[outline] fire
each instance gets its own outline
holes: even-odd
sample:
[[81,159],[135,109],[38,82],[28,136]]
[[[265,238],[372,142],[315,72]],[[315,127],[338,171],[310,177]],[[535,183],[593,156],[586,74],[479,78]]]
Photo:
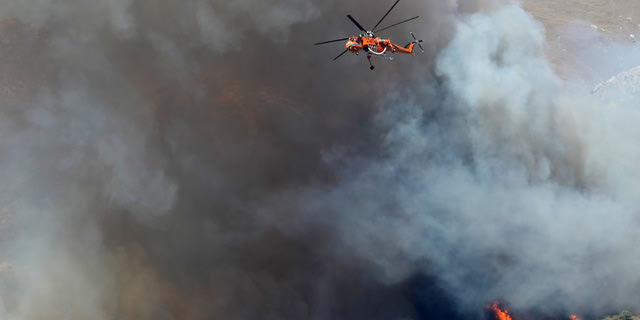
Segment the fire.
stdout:
[[[513,320],[512,316],[509,311],[505,308],[500,308],[500,303],[499,301],[495,301],[491,306],[487,306],[487,308],[491,310],[495,315],[495,319],[498,320]],[[569,318],[571,320],[582,320],[577,316],[572,314]],[[566,319],[564,316],[562,319]],[[547,319],[549,318],[544,318]]]
[[494,311],[498,320],[512,320],[511,316],[509,315],[509,311],[506,309],[503,310],[499,308],[499,302],[497,301],[496,300],[490,308],[493,312]]

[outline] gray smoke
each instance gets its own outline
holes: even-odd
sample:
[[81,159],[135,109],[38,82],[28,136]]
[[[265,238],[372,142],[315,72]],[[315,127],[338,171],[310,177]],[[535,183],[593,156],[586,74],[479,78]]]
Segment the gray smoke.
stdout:
[[[637,247],[638,174],[635,160],[640,154],[636,141],[639,136],[637,98],[628,90],[611,90],[607,95],[591,96],[591,88],[561,81],[555,74],[544,55],[545,43],[543,27],[517,5],[508,5],[494,11],[463,16],[456,24],[455,36],[436,58],[436,74],[443,79],[445,95],[421,101],[408,101],[401,95],[388,98],[388,106],[376,118],[380,126],[389,129],[382,138],[381,156],[356,163],[344,171],[338,188],[307,194],[301,206],[310,206],[309,219],[330,225],[337,235],[336,246],[344,245],[347,255],[355,254],[370,262],[381,280],[393,283],[424,270],[437,275],[439,281],[465,311],[480,311],[491,300],[507,300],[515,310],[541,310],[550,314],[587,313],[601,314],[621,308],[632,308],[637,301],[639,255]],[[427,84],[426,92],[438,90]]]
[[515,309],[547,312],[602,312],[633,305],[639,281],[636,227],[636,130],[637,109],[624,94],[593,97],[590,88],[558,78],[544,56],[544,28],[518,6],[497,1],[402,1],[386,23],[421,14],[422,19],[384,34],[402,45],[411,30],[425,40],[426,53],[415,58],[401,56],[392,62],[377,61],[376,73],[369,72],[363,57],[346,56],[332,64],[342,45],[314,47],[310,44],[358,32],[343,15],[349,11],[365,26],[372,26],[391,3],[324,1],[144,1],[126,0],[97,3],[62,1],[19,1],[0,4],[0,174],[4,182],[0,188],[0,316],[9,319],[326,319],[475,318],[495,299],[507,300]]

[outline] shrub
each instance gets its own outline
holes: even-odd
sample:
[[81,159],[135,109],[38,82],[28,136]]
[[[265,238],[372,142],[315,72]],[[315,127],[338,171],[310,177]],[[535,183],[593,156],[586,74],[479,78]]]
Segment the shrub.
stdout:
[[626,310],[624,310],[618,315],[618,319],[621,320],[632,320],[632,316],[633,316],[631,312]]

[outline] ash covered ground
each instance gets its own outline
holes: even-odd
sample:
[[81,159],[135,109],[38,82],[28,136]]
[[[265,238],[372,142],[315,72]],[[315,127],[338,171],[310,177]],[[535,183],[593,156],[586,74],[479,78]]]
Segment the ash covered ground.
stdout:
[[416,57],[398,56],[393,62],[377,61],[373,73],[364,58],[347,55],[332,63],[342,46],[313,47],[312,43],[357,33],[344,14],[351,13],[364,25],[374,25],[392,1],[239,0],[235,1],[158,1],[116,0],[99,3],[30,0],[0,3],[0,202],[0,319],[491,319],[486,306],[500,300],[521,319],[568,319],[573,313],[590,320],[627,309],[638,314],[640,285],[639,206],[640,111],[635,86],[640,61],[635,38],[640,20],[638,5],[632,1],[610,1],[607,6],[586,1],[402,0],[387,22],[421,14],[421,19],[383,34],[399,44],[410,40],[409,30],[424,40],[425,53]]

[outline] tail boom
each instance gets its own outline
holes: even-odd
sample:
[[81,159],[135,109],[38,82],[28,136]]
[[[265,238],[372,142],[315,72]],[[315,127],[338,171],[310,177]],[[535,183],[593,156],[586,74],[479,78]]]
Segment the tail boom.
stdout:
[[413,54],[414,51],[413,51],[415,44],[415,43],[411,42],[408,46],[404,47],[394,44],[392,44],[393,48],[393,51],[396,53],[411,54]]
[[421,44],[422,41],[423,43],[423,40],[418,40],[412,32],[410,34],[414,40],[408,44],[404,47],[399,46],[394,44],[390,44],[393,46],[393,51],[395,52],[407,54],[412,54],[413,56],[414,51],[414,47],[417,43],[420,48],[421,52],[425,52]]

